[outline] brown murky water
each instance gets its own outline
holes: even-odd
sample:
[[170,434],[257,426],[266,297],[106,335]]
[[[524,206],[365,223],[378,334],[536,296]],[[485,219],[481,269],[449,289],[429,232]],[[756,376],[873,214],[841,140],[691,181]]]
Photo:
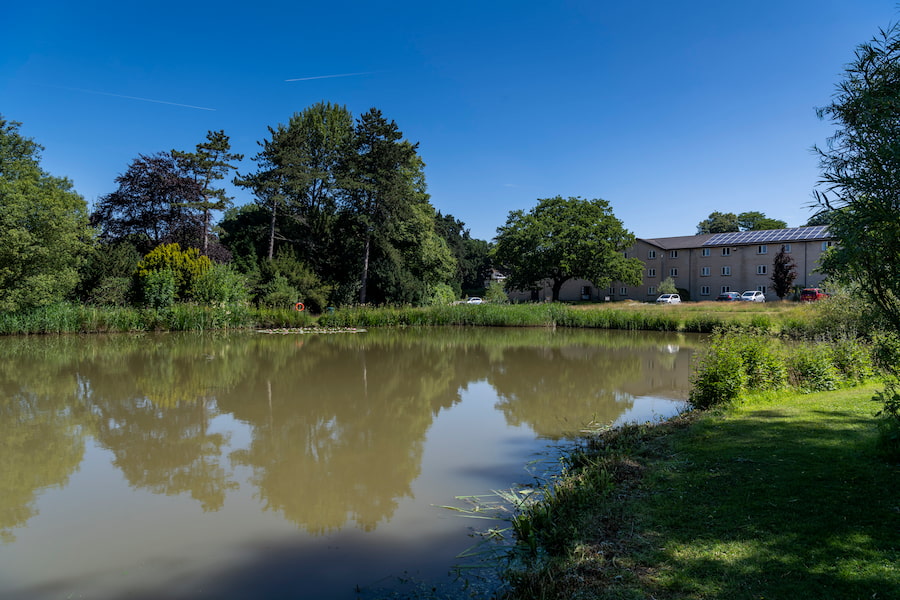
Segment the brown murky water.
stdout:
[[480,329],[381,330],[342,335],[176,334],[0,339],[0,598],[376,598],[401,580],[439,589],[460,552],[474,544],[467,532],[482,525],[439,506],[457,504],[456,495],[482,494],[532,480],[524,465],[588,424],[650,419],[680,410],[687,395],[690,359],[697,337],[598,331]]

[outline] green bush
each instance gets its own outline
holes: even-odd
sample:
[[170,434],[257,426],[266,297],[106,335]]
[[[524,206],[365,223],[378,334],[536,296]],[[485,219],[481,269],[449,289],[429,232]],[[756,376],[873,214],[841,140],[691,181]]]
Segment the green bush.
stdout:
[[803,390],[810,391],[825,391],[837,389],[842,384],[842,379],[838,370],[833,363],[832,349],[829,345],[822,343],[800,345],[790,354],[788,366],[791,384]]
[[881,417],[878,446],[880,453],[890,460],[900,462],[900,383],[896,378],[892,378],[885,384],[885,389],[875,394],[873,400],[880,402],[883,406],[876,416]]
[[291,286],[287,278],[280,275],[276,275],[260,287],[257,293],[257,302],[261,307],[284,308],[292,307],[298,302],[301,295],[297,288]]
[[176,299],[190,299],[192,294],[195,280],[211,268],[212,262],[208,257],[199,255],[199,249],[193,248],[182,250],[178,243],[160,245],[150,252],[137,264],[137,275],[142,284],[142,288],[146,286],[146,279],[153,273],[169,271],[174,279]]
[[708,351],[702,355],[692,377],[692,387],[688,400],[694,408],[703,409],[736,400],[745,387],[747,380],[741,346],[737,337],[726,334],[716,334]]
[[843,339],[831,343],[831,354],[833,364],[846,382],[860,382],[874,376],[874,364],[871,350],[856,339]]
[[430,287],[430,292],[426,300],[426,304],[430,306],[437,306],[448,305],[456,300],[456,294],[453,288],[449,284],[440,283]]
[[260,281],[254,298],[260,306],[277,307],[293,306],[297,302],[303,302],[308,310],[320,312],[328,305],[327,300],[331,291],[330,287],[322,282],[315,273],[290,250],[285,249],[278,252],[274,259],[263,262],[260,267]]
[[485,300],[492,303],[508,303],[509,301],[504,284],[499,281],[492,281],[487,288],[484,295]]
[[168,307],[174,304],[176,295],[176,278],[172,271],[168,269],[161,270],[147,271],[142,277],[142,291],[144,303],[149,307],[158,309]]
[[103,306],[123,306],[129,303],[132,297],[132,293],[134,281],[133,277],[105,277],[100,279],[87,295],[86,301],[91,304]]
[[223,264],[215,264],[195,279],[193,289],[193,297],[198,303],[210,305],[221,304],[243,304],[248,300],[249,294],[244,277],[229,265]]
[[737,345],[742,356],[744,369],[747,378],[746,383],[747,390],[757,390],[762,391],[782,388],[787,383],[787,370],[783,353],[779,341],[762,335],[753,335],[739,338]]

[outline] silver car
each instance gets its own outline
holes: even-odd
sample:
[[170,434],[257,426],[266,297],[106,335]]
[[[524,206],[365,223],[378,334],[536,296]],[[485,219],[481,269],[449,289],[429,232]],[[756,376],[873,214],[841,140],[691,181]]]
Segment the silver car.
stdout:
[[680,303],[681,299],[679,294],[662,294],[656,299],[656,303],[664,303],[671,304]]
[[766,302],[765,295],[760,291],[746,291],[741,295],[740,300],[744,301],[761,302]]

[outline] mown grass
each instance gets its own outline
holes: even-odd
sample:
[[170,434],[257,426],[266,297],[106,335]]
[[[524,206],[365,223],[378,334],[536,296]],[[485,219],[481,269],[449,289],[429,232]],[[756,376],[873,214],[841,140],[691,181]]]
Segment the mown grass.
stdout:
[[558,534],[545,549],[545,557],[509,574],[515,590],[507,598],[588,598],[793,599],[900,598],[900,466],[884,461],[875,448],[878,436],[877,406],[871,401],[875,385],[809,395],[785,391],[752,396],[719,411],[696,412],[657,426],[630,426],[590,441],[572,468],[606,472],[614,483],[612,489],[600,497],[591,487],[567,522],[556,522],[551,531],[565,531],[569,539],[560,548]]

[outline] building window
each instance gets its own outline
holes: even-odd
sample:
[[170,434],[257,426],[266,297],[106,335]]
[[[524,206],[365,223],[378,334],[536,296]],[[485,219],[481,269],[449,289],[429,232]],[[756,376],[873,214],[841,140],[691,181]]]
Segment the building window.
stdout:
[[765,294],[767,290],[767,287],[763,285],[758,285],[757,287],[757,291],[759,291]]
[[669,275],[672,277],[677,277],[678,275],[678,269],[676,268],[670,268]]
[[609,294],[612,295],[616,294],[615,293],[615,288],[614,286],[610,286],[609,290]]
[[648,259],[655,259],[656,257],[656,251],[654,250],[649,250],[648,253]]
[[582,300],[589,300],[591,296],[591,292],[592,292],[591,286],[581,286],[581,294]]
[[731,292],[730,287],[731,286],[722,286],[721,289],[721,293]]
[[828,249],[828,248],[832,246],[832,242],[830,241],[823,241],[821,245],[821,250],[824,251]]
[[708,267],[701,267],[700,275],[703,276],[709,276],[710,274],[710,267],[706,266]]
[[647,295],[649,295],[651,296],[656,294],[656,288],[652,286],[648,287]]
[[703,248],[701,254],[705,257],[710,256],[710,249],[708,248]]
[[627,288],[625,287],[621,287],[620,290],[620,295],[627,295]]
[[782,248],[785,253],[790,253],[791,251],[791,244],[787,243],[788,244],[783,244]]
[[722,256],[731,256],[731,248],[722,248]]
[[653,278],[651,277],[656,277],[656,270],[655,268],[651,268],[647,270],[647,276]]
[[766,245],[759,245],[758,248],[757,253],[760,254],[767,254],[767,250],[768,246]]
[[729,266],[723,266],[721,270],[721,274],[724,276],[730,276],[731,274],[731,267]]
[[757,268],[757,274],[760,275],[765,275],[767,272],[767,265],[758,265]]
[[678,251],[676,250],[671,250],[669,254],[670,258],[678,258]]
[[701,296],[706,296],[710,295],[710,287],[708,286],[701,286],[701,288],[700,292]]

